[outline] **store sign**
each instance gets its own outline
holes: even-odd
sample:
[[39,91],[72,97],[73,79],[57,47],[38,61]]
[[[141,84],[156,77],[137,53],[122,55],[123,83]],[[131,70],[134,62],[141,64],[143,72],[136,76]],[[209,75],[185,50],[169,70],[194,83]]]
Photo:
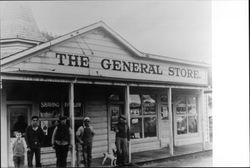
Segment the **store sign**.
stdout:
[[206,68],[177,63],[173,62],[169,62],[157,60],[142,59],[137,59],[129,55],[121,54],[107,53],[99,51],[98,55],[92,54],[82,54],[78,53],[66,52],[64,46],[56,50],[65,50],[63,51],[48,51],[37,56],[32,57],[28,60],[17,65],[13,68],[18,68],[24,71],[58,73],[72,75],[82,75],[100,77],[110,78],[122,80],[135,80],[160,82],[175,83],[187,84],[204,85],[208,85],[208,73]]
[[[173,66],[169,66],[168,69],[167,74],[163,74],[163,69],[161,65],[151,64],[142,63],[118,60],[110,59],[102,59],[100,63],[102,69],[107,70],[126,72],[138,73],[147,74],[164,75],[180,77],[188,78],[197,79],[201,78],[198,70],[195,70],[191,68],[177,67]],[[56,53],[56,58],[58,58],[58,65],[62,65],[73,66],[83,68],[91,68],[90,65],[89,57],[85,56],[69,54],[61,53]]]

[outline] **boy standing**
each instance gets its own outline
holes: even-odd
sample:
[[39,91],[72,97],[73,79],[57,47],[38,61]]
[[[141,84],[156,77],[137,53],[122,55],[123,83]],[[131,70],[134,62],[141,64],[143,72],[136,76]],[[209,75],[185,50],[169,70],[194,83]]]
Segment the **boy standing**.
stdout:
[[24,166],[24,162],[25,146],[23,140],[21,139],[22,135],[20,131],[15,131],[16,140],[14,142],[12,147],[13,155],[13,160],[15,168],[22,168]]

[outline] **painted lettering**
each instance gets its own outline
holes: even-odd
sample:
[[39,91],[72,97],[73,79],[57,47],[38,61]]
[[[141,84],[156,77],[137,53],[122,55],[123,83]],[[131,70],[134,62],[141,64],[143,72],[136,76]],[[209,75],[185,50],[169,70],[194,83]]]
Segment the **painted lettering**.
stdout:
[[156,65],[156,73],[160,75],[164,74],[163,73],[161,69],[160,71],[160,66],[158,65]]
[[107,70],[110,69],[111,63],[110,65],[110,60],[108,59],[103,59],[101,62],[101,64],[102,68]]
[[141,73],[150,73],[146,70],[148,69],[148,65],[146,64],[141,64]]
[[134,63],[133,61],[132,66],[133,64],[132,72],[140,72],[139,67],[139,63]]
[[174,67],[169,67],[168,71],[169,70],[168,76],[169,75],[170,76],[174,76],[175,72],[174,74]]
[[201,78],[199,76],[199,72],[196,70],[194,70],[194,78],[196,79]]
[[155,72],[154,65],[151,65],[150,63],[148,71],[150,72],[148,73],[155,74]]
[[131,72],[131,67],[130,69],[131,65],[131,62],[128,62],[122,61],[123,65],[123,71],[126,71]]
[[80,56],[80,59],[81,63],[80,67],[89,68],[89,58],[85,56]]
[[74,61],[75,65],[74,66],[79,66],[78,63],[78,57],[79,56],[75,55],[68,54],[69,59],[69,63],[68,66],[73,66],[73,64],[72,64]]
[[59,55],[59,61],[58,65],[64,65],[63,60],[63,56],[65,60],[66,58],[66,54],[64,54],[56,53],[56,57],[57,59]]
[[198,70],[194,70],[185,68],[173,67],[169,67],[168,70],[168,75],[171,76],[182,77],[187,78],[198,79],[200,78],[199,73],[199,71]]
[[113,60],[113,70],[120,71],[121,71],[121,61],[117,60]]

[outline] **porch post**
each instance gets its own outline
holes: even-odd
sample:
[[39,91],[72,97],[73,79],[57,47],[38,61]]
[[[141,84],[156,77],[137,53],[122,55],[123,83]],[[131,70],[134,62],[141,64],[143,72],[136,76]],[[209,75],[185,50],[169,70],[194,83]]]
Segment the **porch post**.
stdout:
[[168,101],[169,117],[169,122],[170,126],[169,124],[170,132],[170,143],[169,147],[170,151],[170,155],[173,156],[174,154],[174,146],[173,131],[173,121],[172,106],[172,89],[171,86],[168,90]]
[[74,83],[70,83],[69,92],[69,106],[70,120],[72,132],[71,140],[72,144],[71,157],[71,167],[75,167],[75,134],[74,127],[75,123],[74,116]]
[[201,104],[200,102],[201,106],[200,108],[201,112],[200,110],[201,118],[201,123],[202,139],[202,150],[205,150],[205,127],[206,121],[204,117],[205,115],[204,116],[205,108],[205,100],[204,93],[204,89],[201,89]]
[[[127,121],[129,129],[130,129],[130,112],[129,108],[130,110],[129,103],[130,103],[129,96],[130,92],[129,94],[129,85],[126,85],[125,90],[125,113],[127,117]],[[131,158],[132,160],[131,155],[131,141],[129,141],[129,147],[128,151],[129,155],[129,163],[131,163]]]

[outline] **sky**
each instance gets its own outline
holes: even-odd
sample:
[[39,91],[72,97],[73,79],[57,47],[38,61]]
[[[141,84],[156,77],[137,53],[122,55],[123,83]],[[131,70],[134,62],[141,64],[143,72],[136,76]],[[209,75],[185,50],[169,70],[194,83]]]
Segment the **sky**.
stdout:
[[207,63],[211,64],[211,1],[204,0],[200,1],[194,0],[155,0],[115,1],[54,1],[50,2],[46,1],[34,1],[20,2],[23,3],[27,3],[31,8],[40,30],[51,33],[54,35],[62,35],[97,22],[102,20],[110,27],[119,34],[131,44],[140,51],[153,54],[176,58],[178,58]]

